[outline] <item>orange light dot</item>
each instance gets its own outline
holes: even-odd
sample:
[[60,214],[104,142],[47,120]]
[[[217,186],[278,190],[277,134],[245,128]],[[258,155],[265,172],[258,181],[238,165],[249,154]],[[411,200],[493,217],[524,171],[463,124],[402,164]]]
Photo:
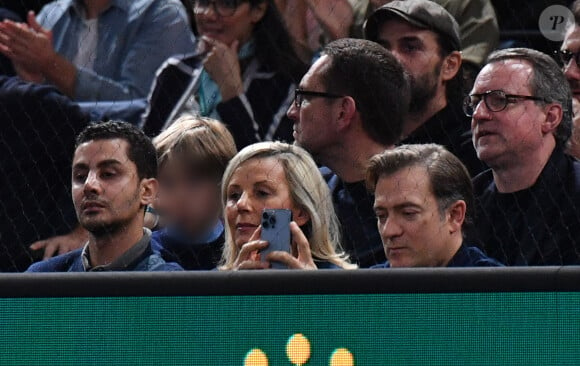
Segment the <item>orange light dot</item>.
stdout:
[[266,355],[262,350],[258,349],[253,349],[248,352],[248,353],[245,358],[244,362],[244,366],[268,366],[269,362],[267,357]]
[[309,340],[302,334],[298,333],[290,337],[286,346],[286,352],[287,356],[292,363],[299,366],[303,365],[309,360],[311,353],[310,344]]
[[354,366],[354,358],[352,354],[348,349],[344,348],[339,348],[335,350],[331,356],[330,361],[330,366]]

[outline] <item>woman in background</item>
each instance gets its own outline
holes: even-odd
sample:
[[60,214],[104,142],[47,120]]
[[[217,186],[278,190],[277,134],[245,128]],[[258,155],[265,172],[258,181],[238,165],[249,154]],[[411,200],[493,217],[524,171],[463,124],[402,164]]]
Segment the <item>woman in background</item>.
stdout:
[[292,124],[285,114],[293,98],[293,92],[306,69],[306,65],[300,61],[292,47],[290,37],[272,0],[193,0],[195,26],[199,41],[197,53],[181,59],[170,59],[160,70],[150,98],[150,105],[143,122],[143,129],[150,135],[155,135],[169,125],[179,113],[188,112],[217,119],[226,124],[233,135],[238,149],[258,141],[275,140],[292,141]]

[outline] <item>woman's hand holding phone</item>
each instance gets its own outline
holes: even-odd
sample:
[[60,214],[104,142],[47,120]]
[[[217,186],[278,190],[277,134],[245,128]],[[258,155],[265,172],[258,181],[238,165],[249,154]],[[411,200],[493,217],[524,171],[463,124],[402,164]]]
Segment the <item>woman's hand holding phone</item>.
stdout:
[[275,251],[268,254],[266,258],[267,262],[277,262],[285,264],[288,269],[317,270],[317,266],[314,262],[310,249],[310,245],[306,237],[296,222],[292,221],[290,224],[290,228],[292,236],[292,248],[296,249],[298,256],[296,257],[290,253],[282,251]]
[[234,270],[268,269],[271,268],[271,262],[275,262],[283,264],[289,269],[316,270],[317,266],[314,262],[310,249],[310,245],[306,237],[298,225],[293,221],[289,224],[292,237],[292,246],[297,253],[297,258],[288,252],[282,251],[274,251],[267,254],[265,258],[262,258],[260,251],[268,247],[269,243],[259,239],[261,235],[261,227],[257,228],[251,237],[249,242],[243,245],[234,264]]
[[270,263],[261,261],[260,251],[270,245],[265,241],[259,239],[261,234],[261,227],[258,227],[254,232],[250,238],[250,241],[244,244],[241,248],[233,267],[236,270],[262,269],[266,269],[270,267]]

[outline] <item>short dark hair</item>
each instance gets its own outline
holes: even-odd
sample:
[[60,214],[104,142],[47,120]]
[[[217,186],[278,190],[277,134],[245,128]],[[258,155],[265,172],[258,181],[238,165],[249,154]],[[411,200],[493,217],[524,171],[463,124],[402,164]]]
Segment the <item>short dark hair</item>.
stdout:
[[145,135],[140,129],[126,122],[114,121],[102,122],[91,124],[87,127],[77,136],[75,148],[84,143],[95,140],[100,140],[121,139],[127,141],[129,146],[127,153],[128,158],[136,165],[139,179],[154,178],[157,176],[157,158],[156,151],[150,138]]
[[434,144],[411,144],[409,145],[402,145],[392,150],[387,150],[371,158],[366,175],[366,182],[369,189],[375,191],[378,180],[382,177],[391,175],[405,168],[413,166],[420,166],[425,168],[429,176],[431,189],[438,203],[438,207],[441,215],[455,202],[462,200],[466,203],[466,212],[464,224],[472,224],[474,197],[472,182],[468,170],[457,157],[440,145]]
[[384,145],[391,145],[399,141],[402,131],[403,122],[409,107],[410,95],[409,77],[399,61],[387,50],[378,44],[367,40],[345,38],[334,41],[325,46],[322,53],[329,56],[330,63],[321,76],[321,80],[328,91],[332,93],[351,96],[355,100],[357,109],[361,117],[363,129],[373,140]]
[[532,77],[529,81],[530,91],[532,95],[544,99],[544,101],[535,101],[539,104],[546,103],[558,103],[562,106],[563,112],[562,119],[554,134],[557,142],[564,146],[570,138],[572,131],[572,119],[573,115],[572,102],[572,95],[570,86],[562,70],[553,58],[537,50],[526,48],[509,48],[492,52],[487,59],[487,64],[510,60],[521,60],[528,63],[532,66],[533,72]]

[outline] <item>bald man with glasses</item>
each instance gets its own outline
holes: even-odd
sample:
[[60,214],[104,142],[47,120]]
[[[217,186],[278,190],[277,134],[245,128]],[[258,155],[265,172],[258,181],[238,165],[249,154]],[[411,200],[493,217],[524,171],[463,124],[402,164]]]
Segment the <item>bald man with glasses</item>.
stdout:
[[463,106],[465,114],[472,118],[473,143],[479,158],[491,168],[474,179],[477,211],[475,231],[472,235],[476,236],[488,255],[510,265],[557,265],[580,264],[580,163],[563,152],[571,133],[572,117],[571,91],[562,71],[552,58],[538,51],[522,48],[497,51],[491,54],[486,65],[477,76],[473,89],[466,98]]

